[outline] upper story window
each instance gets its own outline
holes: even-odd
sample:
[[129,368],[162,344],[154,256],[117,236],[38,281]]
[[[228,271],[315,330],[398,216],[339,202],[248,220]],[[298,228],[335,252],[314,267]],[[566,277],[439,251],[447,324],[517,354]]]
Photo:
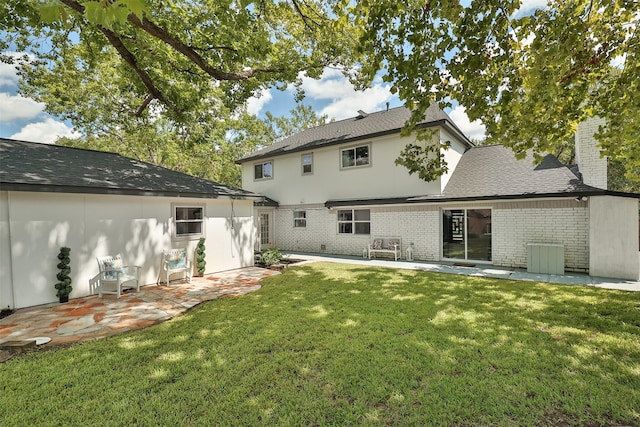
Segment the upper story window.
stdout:
[[254,179],[257,180],[265,179],[269,179],[273,178],[273,163],[274,162],[270,161],[259,163],[254,165]]
[[307,227],[306,226],[306,211],[295,211],[293,212],[294,220],[294,227],[299,228]]
[[344,149],[341,150],[341,168],[348,168],[362,166],[366,166],[370,164],[370,143],[365,145],[357,146]]
[[174,208],[175,236],[179,237],[200,236],[204,235],[204,206],[183,206],[175,205]]
[[302,166],[302,173],[303,175],[307,174],[311,174],[313,171],[313,155],[311,154],[305,154],[301,156]]
[[350,209],[348,210],[338,210],[338,234],[370,234],[370,209]]

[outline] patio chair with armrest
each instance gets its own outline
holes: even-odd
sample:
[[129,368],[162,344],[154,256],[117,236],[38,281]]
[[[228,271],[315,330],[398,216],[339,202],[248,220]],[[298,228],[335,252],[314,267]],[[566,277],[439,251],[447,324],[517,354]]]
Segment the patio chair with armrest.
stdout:
[[135,288],[138,293],[140,289],[140,271],[141,267],[137,266],[130,266],[124,265],[120,255],[108,256],[97,257],[99,269],[98,285],[100,298],[104,294],[116,294],[119,299],[124,289]]

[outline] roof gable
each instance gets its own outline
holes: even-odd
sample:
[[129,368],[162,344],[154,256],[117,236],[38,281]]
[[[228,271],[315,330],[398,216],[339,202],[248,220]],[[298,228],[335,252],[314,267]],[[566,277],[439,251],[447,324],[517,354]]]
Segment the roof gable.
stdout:
[[[399,107],[368,114],[360,111],[358,116],[307,129],[281,140],[239,159],[238,163],[269,157],[277,156],[336,144],[340,144],[399,132],[411,116],[411,111],[404,107]],[[426,111],[424,120],[419,123],[418,127],[427,127],[444,126],[469,146],[473,146],[446,113],[439,108],[436,104],[432,104]]]
[[79,193],[102,194],[147,195],[159,196],[213,198],[224,196],[233,197],[259,197],[257,194],[223,185],[219,183],[199,178],[113,153],[0,138],[0,189],[16,191],[50,191]]

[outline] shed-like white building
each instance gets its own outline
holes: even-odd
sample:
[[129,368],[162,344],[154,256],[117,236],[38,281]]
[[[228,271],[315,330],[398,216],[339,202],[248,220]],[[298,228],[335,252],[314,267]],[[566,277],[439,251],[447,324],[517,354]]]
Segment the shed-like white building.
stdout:
[[0,308],[20,308],[58,301],[55,288],[59,248],[65,246],[71,249],[72,298],[98,293],[89,283],[98,271],[96,256],[121,254],[127,264],[141,266],[141,284],[154,284],[161,278],[161,251],[172,248],[187,248],[191,258],[200,237],[206,238],[206,272],[210,273],[253,265],[253,202],[262,198],[251,192],[233,188],[111,153],[4,139],[0,139]]

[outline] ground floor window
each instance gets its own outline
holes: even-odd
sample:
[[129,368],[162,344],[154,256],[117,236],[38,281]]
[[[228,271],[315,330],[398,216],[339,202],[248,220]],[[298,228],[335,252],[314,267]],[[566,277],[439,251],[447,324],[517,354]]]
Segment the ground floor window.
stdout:
[[338,234],[364,234],[366,235],[370,234],[370,209],[351,209],[347,210],[338,210]]
[[298,228],[302,228],[306,227],[306,211],[295,211],[293,212],[294,220],[294,227]]
[[203,235],[204,225],[204,207],[200,206],[174,206],[175,235],[176,237],[199,236]]
[[442,228],[443,232],[442,236],[443,254],[443,258],[484,261],[492,261],[491,246],[491,209],[452,209],[442,211]]

